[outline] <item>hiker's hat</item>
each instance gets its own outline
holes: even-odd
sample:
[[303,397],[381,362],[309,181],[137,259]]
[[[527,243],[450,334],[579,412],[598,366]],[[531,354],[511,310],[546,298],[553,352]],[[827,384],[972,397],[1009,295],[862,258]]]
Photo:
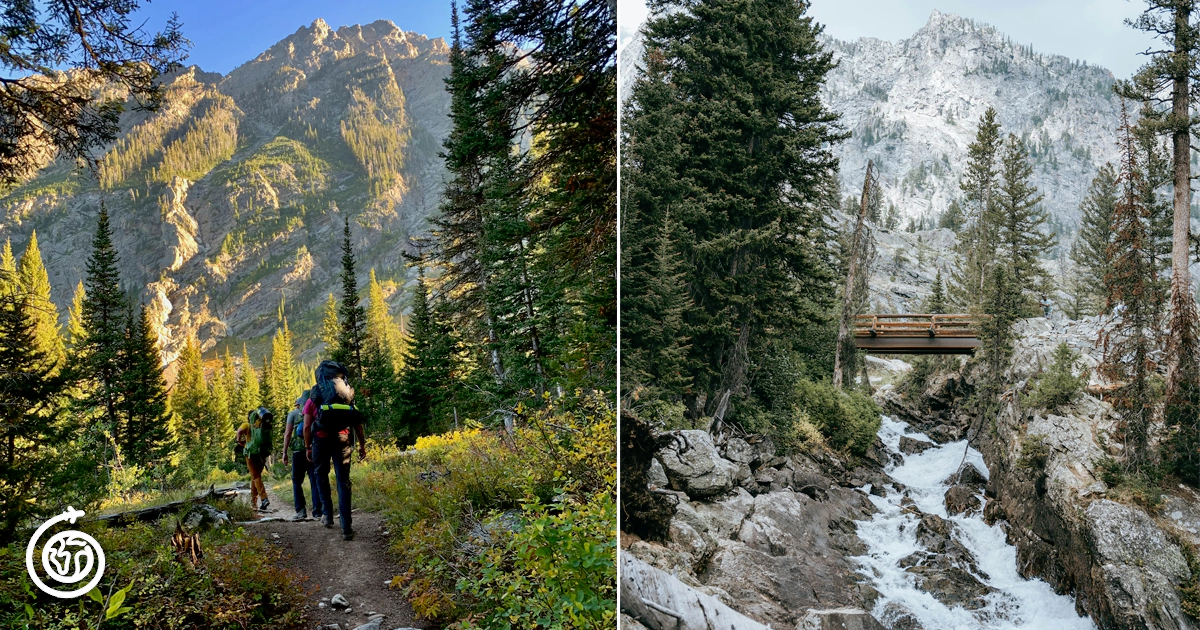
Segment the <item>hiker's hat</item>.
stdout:
[[305,404],[309,398],[310,390],[306,389],[294,403],[301,406]]

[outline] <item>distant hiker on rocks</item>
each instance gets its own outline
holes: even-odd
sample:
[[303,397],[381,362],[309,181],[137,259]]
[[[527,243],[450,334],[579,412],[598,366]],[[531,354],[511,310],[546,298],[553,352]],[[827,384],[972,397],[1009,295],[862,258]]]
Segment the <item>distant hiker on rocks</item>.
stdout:
[[251,506],[261,510],[267,510],[269,502],[261,476],[265,465],[265,460],[272,450],[272,442],[273,414],[263,406],[249,412],[247,422],[238,430],[237,441],[245,445],[244,451],[247,459],[247,465],[251,475]]
[[306,476],[309,480],[313,506],[312,513],[315,519],[321,519],[323,515],[315,467],[309,460],[305,451],[305,442],[303,438],[303,407],[309,398],[310,390],[306,390],[296,401],[293,409],[287,414],[284,438],[284,464],[288,463],[291,456],[293,493],[296,512],[292,520],[307,520],[306,504],[303,484]]
[[1041,295],[1040,305],[1043,309],[1044,317],[1049,318],[1051,313],[1051,303],[1046,295]]
[[325,360],[315,370],[316,382],[303,409],[304,422],[303,435],[310,459],[316,467],[318,490],[322,504],[322,525],[332,527],[332,498],[328,475],[331,461],[336,475],[340,521],[344,541],[352,540],[354,536],[351,513],[351,491],[350,468],[353,452],[354,439],[357,438],[359,459],[366,457],[362,414],[353,406],[354,391],[348,384],[348,371],[341,363]]

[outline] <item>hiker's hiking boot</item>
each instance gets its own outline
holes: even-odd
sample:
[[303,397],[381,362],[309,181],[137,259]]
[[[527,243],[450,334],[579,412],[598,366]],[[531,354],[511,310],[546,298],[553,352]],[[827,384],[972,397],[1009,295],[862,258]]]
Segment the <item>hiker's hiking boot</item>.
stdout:
[[328,515],[322,516],[322,524],[324,527],[331,528],[333,527],[333,521],[332,516]]
[[269,505],[269,501],[268,499],[264,497],[261,501],[260,505],[259,507],[260,511],[266,511]]
[[291,520],[294,521],[302,521],[307,520],[307,513],[303,510],[295,513]]
[[342,536],[344,541],[350,541],[354,539],[355,535],[354,530],[350,529],[348,530],[344,530]]

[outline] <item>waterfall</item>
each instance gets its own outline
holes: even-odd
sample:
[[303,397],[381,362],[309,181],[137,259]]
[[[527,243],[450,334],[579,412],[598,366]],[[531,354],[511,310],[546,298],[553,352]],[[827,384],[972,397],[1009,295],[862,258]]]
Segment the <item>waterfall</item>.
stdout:
[[[907,424],[885,416],[879,434],[889,453],[897,454],[903,463],[888,465],[886,470],[894,481],[906,487],[904,493],[888,486],[887,498],[870,496],[879,511],[871,520],[858,522],[858,535],[868,547],[868,554],[854,558],[861,564],[861,571],[881,594],[872,613],[888,625],[905,613],[927,630],[1050,628],[1057,630],[1094,629],[1093,621],[1076,613],[1072,596],[1058,594],[1043,580],[1022,578],[1017,571],[1016,547],[1007,544],[1001,524],[989,527],[979,514],[948,517],[943,497],[948,487],[942,482],[955,472],[964,458],[986,476],[988,471],[981,454],[962,441],[932,447],[919,454],[903,455],[898,451],[901,435],[930,443],[929,438],[910,429]],[[901,560],[923,549],[917,539],[917,527],[922,517],[901,503],[907,496],[920,512],[945,518],[957,526],[954,538],[968,550],[975,560],[975,578],[995,591],[985,596],[987,604],[974,612],[959,606],[949,607],[916,586],[916,578],[900,566]],[[912,626],[896,622],[896,628]]]

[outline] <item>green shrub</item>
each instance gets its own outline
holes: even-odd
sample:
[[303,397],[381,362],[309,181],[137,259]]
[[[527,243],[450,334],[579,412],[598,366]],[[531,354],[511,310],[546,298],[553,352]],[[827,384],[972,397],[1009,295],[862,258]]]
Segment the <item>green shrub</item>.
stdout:
[[807,415],[807,421],[817,428],[831,447],[857,455],[863,455],[873,442],[881,424],[881,412],[872,398],[859,392],[846,392],[835,389],[831,384],[802,380],[797,385],[798,410]]
[[1049,448],[1045,442],[1046,435],[1041,434],[1031,434],[1022,438],[1020,444],[1020,454],[1017,460],[1018,467],[1029,470],[1044,470],[1049,456]]
[[[196,567],[176,557],[169,543],[176,519],[167,518],[153,524],[141,523],[109,530],[94,522],[80,527],[95,537],[105,551],[107,567],[98,589],[105,595],[132,584],[124,604],[132,610],[99,625],[103,630],[199,628],[256,628],[282,630],[309,628],[304,611],[304,577],[284,567],[283,550],[237,528],[215,528],[199,534],[204,555]],[[94,626],[100,608],[89,599],[61,600],[21,586],[27,582],[23,543],[0,548],[0,627],[57,630]],[[26,604],[33,611],[33,621],[27,625]]]
[[1117,501],[1141,506],[1151,511],[1157,510],[1161,506],[1163,497],[1161,489],[1162,472],[1156,468],[1140,471],[1127,470],[1125,464],[1111,457],[1104,457],[1094,463],[1101,479],[1108,487],[1107,497]]
[[398,454],[373,448],[366,465],[354,467],[356,503],[385,513],[395,535],[390,546],[405,573],[395,578],[391,586],[402,589],[418,616],[458,628],[495,627],[595,628],[612,627],[615,621],[616,511],[615,412],[603,398],[578,395],[544,402],[544,408],[532,412],[519,404],[517,430],[511,435],[474,428],[420,438],[411,450]]
[[1088,370],[1081,370],[1079,374],[1074,373],[1080,368],[1080,354],[1073,350],[1063,341],[1055,349],[1053,362],[1048,370],[1038,378],[1033,386],[1033,390],[1026,398],[1027,403],[1053,412],[1073,402],[1081,393],[1088,379]]

